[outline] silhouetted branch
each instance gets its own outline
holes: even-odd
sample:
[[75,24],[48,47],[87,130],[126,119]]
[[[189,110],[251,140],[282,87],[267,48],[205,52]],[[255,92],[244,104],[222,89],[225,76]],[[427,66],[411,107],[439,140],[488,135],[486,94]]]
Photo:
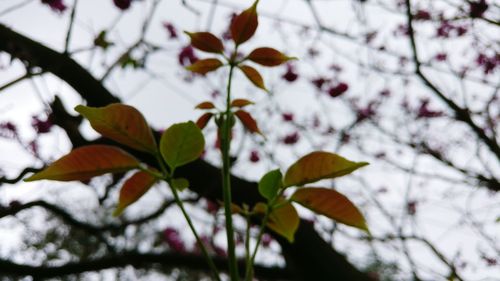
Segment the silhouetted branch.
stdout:
[[14,184],[22,180],[27,173],[35,173],[41,170],[42,169],[30,167],[25,167],[19,174],[19,175],[13,178],[8,178],[5,176],[0,177],[0,186],[3,184]]
[[[184,254],[168,252],[162,253],[142,253],[131,251],[85,261],[71,262],[58,266],[26,265],[20,264],[4,259],[0,259],[0,271],[3,275],[20,276],[30,276],[36,279],[58,277],[83,273],[99,271],[104,269],[117,268],[128,266],[133,266],[136,268],[154,268],[155,265],[169,268],[182,267],[192,270],[210,271],[203,256],[192,254]],[[271,280],[298,280],[290,272],[285,269],[277,267],[268,267],[255,265],[255,275],[261,278]],[[225,269],[227,262],[225,258],[218,257],[214,257],[214,263],[220,268]],[[244,262],[240,262],[239,265],[243,270]]]
[[456,120],[465,123],[487,147],[491,150],[498,160],[500,160],[500,146],[495,139],[495,137],[488,137],[483,129],[478,126],[472,119],[470,114],[467,108],[463,108],[450,99],[433,84],[422,71],[416,43],[415,33],[413,25],[413,15],[411,9],[411,0],[406,0],[406,11],[408,32],[415,68],[415,73],[433,93],[447,105],[454,113]]

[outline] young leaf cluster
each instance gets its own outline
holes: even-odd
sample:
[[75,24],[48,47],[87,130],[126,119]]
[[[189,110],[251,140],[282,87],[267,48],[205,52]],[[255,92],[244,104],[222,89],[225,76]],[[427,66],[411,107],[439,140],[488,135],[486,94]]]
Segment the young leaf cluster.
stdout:
[[[61,181],[84,181],[108,173],[121,173],[136,170],[123,184],[120,191],[119,202],[113,215],[120,215],[126,207],[138,200],[159,180],[165,180],[170,183],[172,187],[182,190],[189,185],[186,179],[173,177],[175,169],[197,159],[203,153],[205,142],[201,131],[192,121],[171,125],[162,135],[158,146],[150,128],[142,114],[132,106],[117,103],[98,108],[79,105],[74,109],[87,119],[95,130],[103,136],[132,149],[148,153],[156,157],[159,162],[159,167],[163,167],[161,172],[151,167],[146,166],[133,156],[116,146],[106,145],[90,145],[77,148],[54,162],[43,170],[24,180],[31,181],[46,179]],[[166,163],[168,169],[164,168]]]

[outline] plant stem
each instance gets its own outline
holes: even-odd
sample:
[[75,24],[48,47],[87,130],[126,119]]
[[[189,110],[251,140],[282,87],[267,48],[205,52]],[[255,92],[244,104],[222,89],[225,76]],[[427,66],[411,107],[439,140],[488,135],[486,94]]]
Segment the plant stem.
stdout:
[[222,126],[221,146],[223,170],[222,171],[223,196],[225,215],[225,219],[228,254],[228,264],[231,280],[235,281],[239,280],[237,262],[235,252],[234,233],[233,228],[231,206],[232,201],[230,179],[230,158],[231,126],[232,114],[230,106],[231,102],[231,86],[233,73],[235,65],[231,60],[227,87],[226,106]]
[[266,212],[260,226],[256,244],[253,253],[247,261],[246,268],[245,277],[245,281],[251,281],[253,277],[253,267],[254,263],[264,232],[271,213],[274,209],[278,208],[282,205],[275,202],[284,195],[285,188],[283,188],[272,200],[268,202]]
[[257,240],[253,253],[250,258],[250,259],[247,260],[245,277],[245,281],[251,281],[253,277],[253,266],[256,255],[258,251],[259,246],[266,228],[267,222],[272,211],[272,205],[269,205],[267,209],[259,229],[259,234],[258,232]]
[[250,264],[251,257],[250,244],[250,240],[251,220],[251,215],[248,213],[246,213],[246,220],[247,226],[246,224],[245,243],[245,256],[246,268],[246,272],[248,272],[248,267],[253,265]]
[[207,262],[216,281],[221,281],[218,270],[208,252],[205,246],[199,236],[193,224],[191,219],[187,213],[184,207],[183,203],[180,199],[176,189],[170,184],[170,179],[174,177],[175,168],[169,173],[161,156],[158,152],[156,155],[157,162],[158,162],[165,179],[171,188],[176,204],[178,205],[192,232]]
[[216,281],[221,281],[218,270],[209,255],[207,250],[199,236],[190,218],[185,209],[183,204],[178,195],[177,190],[173,187],[171,185],[171,189],[174,196],[174,198],[177,204],[181,210],[192,232],[195,237],[198,244],[211,270],[214,277]]

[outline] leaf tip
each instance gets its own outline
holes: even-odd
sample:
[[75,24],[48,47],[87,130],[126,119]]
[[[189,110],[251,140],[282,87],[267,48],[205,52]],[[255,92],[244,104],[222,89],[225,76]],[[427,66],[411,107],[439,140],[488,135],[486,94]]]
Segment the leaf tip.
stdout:
[[33,175],[27,178],[23,179],[24,182],[30,182],[38,180],[33,176],[35,175]]
[[114,217],[116,217],[120,216],[123,212],[125,208],[124,207],[119,205],[113,212],[112,215]]
[[358,167],[359,168],[370,165],[370,163],[368,162],[359,162],[357,163]]
[[360,229],[365,232],[368,236],[371,236],[371,233],[367,224],[366,221],[362,220],[364,221],[360,223],[359,228]]
[[74,107],[74,110],[79,113],[82,114],[83,111],[85,110],[86,106],[82,105],[78,105]]

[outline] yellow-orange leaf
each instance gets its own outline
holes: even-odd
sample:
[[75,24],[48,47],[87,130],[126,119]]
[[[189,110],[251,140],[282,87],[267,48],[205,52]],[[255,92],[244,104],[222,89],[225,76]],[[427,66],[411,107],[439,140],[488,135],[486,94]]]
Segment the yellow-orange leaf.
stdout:
[[93,177],[109,173],[115,173],[124,172],[138,167],[140,163],[132,156],[126,152],[116,147],[107,145],[90,145],[75,149],[68,154],[60,158],[43,170],[24,180],[27,181],[33,181],[45,179],[60,181],[87,180]]
[[257,28],[258,24],[257,8],[258,0],[256,0],[252,6],[244,11],[240,14],[235,17],[232,22],[230,28],[232,38],[236,45],[242,44],[253,36]]
[[215,107],[215,106],[212,102],[206,101],[204,102],[203,102],[199,104],[194,108],[196,109],[214,109]]
[[327,179],[339,177],[348,174],[361,167],[368,165],[368,162],[352,162],[336,154],[322,151],[315,151],[301,158],[291,166],[287,171],[284,178],[284,186],[300,186],[309,183],[318,181],[323,179]]
[[204,59],[196,61],[195,63],[185,68],[188,70],[195,73],[201,74],[203,75],[207,73],[215,70],[222,66],[224,64],[218,59],[214,58],[210,58],[208,59]]
[[[300,218],[294,206],[290,202],[286,202],[279,205],[279,207],[273,209],[270,214],[268,219],[267,226],[278,234],[286,238],[289,242],[293,243],[295,233],[298,228],[300,222]],[[254,212],[261,213],[265,212],[267,207],[264,203],[258,202],[254,208]]]
[[210,32],[196,32],[194,33],[188,32],[185,33],[191,38],[191,45],[196,48],[202,51],[213,53],[222,53],[224,50],[223,44],[221,40]]
[[239,68],[252,83],[259,88],[263,89],[263,90],[267,91],[266,87],[265,87],[263,79],[259,72],[254,68],[250,66],[246,65],[240,65]]
[[79,105],[74,109],[90,121],[91,126],[98,132],[105,137],[109,138],[117,142],[138,150],[153,153],[157,152],[157,145],[151,130],[142,114],[138,110],[131,106],[117,103],[103,107],[97,108]]
[[254,104],[254,103],[246,99],[234,99],[231,103],[231,107],[237,107],[241,108],[246,106],[249,105]]
[[252,61],[261,65],[271,67],[280,65],[294,58],[285,55],[279,51],[272,48],[266,47],[262,47],[254,50],[249,54],[247,58]]
[[243,110],[239,110],[234,113],[237,117],[242,123],[246,129],[252,133],[256,133],[262,135],[263,135],[259,128],[258,127],[256,120],[247,112]]
[[306,187],[308,188],[298,189],[290,199],[315,212],[326,216],[341,223],[361,229],[368,232],[368,228],[364,217],[355,205],[344,195],[334,190],[325,188],[314,188]]
[[123,211],[127,207],[136,201],[145,194],[156,181],[156,178],[150,174],[144,171],[137,171],[133,176],[126,180],[121,189],[120,192],[118,205],[116,209],[113,213],[114,216],[119,216]]
[[210,120],[213,116],[213,114],[211,113],[206,113],[201,116],[200,116],[196,122],[196,124],[200,129],[204,129]]

